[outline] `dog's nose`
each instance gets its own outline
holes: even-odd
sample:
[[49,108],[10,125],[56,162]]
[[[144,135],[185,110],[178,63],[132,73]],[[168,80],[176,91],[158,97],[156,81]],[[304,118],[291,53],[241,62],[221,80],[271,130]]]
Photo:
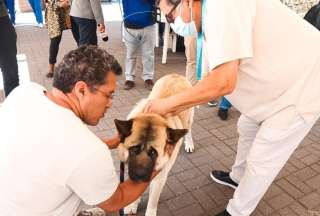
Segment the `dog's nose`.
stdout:
[[130,166],[129,169],[129,175],[132,180],[135,181],[141,182],[141,181],[145,182],[150,181],[152,172],[152,168],[148,167],[135,167],[134,169],[130,169]]
[[132,180],[136,182],[147,182],[151,180],[151,175],[142,175],[132,174],[134,175],[129,175]]

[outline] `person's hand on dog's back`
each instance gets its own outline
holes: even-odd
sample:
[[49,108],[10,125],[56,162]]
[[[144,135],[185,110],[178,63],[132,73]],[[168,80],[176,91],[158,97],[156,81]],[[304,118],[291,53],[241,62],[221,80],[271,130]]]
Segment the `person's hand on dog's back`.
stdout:
[[153,113],[158,114],[162,116],[172,115],[173,114],[171,110],[172,108],[170,101],[168,98],[165,98],[161,99],[156,99],[148,101],[143,111],[145,113]]

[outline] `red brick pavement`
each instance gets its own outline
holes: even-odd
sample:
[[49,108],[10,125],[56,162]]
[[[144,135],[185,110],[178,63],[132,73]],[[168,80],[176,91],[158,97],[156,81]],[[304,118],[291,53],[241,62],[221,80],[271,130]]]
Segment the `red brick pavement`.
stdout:
[[[239,114],[236,110],[231,110],[231,118],[225,122],[219,120],[216,115],[216,108],[209,108],[205,104],[196,110],[195,121],[193,127],[193,133],[197,151],[189,155],[182,150],[172,171],[171,172],[160,199],[158,216],[206,216],[212,215],[224,209],[233,194],[232,190],[212,182],[208,173],[213,169],[229,169],[235,159],[237,138],[236,123]],[[258,216],[275,216],[282,215],[295,216],[320,215],[320,123],[317,123],[290,159],[261,201],[253,215]],[[51,80],[46,78],[49,41],[46,30],[30,26],[28,27],[17,27],[18,41],[18,54],[26,54],[28,62],[32,80],[41,84],[51,89]],[[147,96],[148,91],[144,89],[142,80],[138,78],[136,88],[130,91],[122,91],[123,75],[118,81],[118,87],[113,106],[108,112],[106,116],[97,127],[90,127],[96,134],[103,137],[113,134],[115,130],[113,122],[114,118],[124,119],[134,104],[140,99]],[[185,63],[184,53],[173,54],[169,52],[167,65],[161,65],[161,49],[156,50],[156,79],[168,73],[184,73]],[[121,40],[120,22],[107,23],[111,35],[108,43],[102,42],[99,45],[111,53],[124,65],[125,48]],[[64,32],[59,55],[59,60],[68,51],[76,47],[70,32]],[[147,193],[145,193],[139,211],[139,215],[143,215],[147,201]],[[116,154],[114,153],[116,167],[119,163]],[[136,67],[141,74],[141,63]]]

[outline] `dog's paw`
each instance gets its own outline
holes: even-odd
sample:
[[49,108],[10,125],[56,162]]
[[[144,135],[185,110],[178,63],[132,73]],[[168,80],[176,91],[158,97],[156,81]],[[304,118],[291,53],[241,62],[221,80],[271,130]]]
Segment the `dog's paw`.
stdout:
[[191,153],[194,152],[194,146],[192,145],[188,146],[190,145],[185,145],[185,150],[187,153]]
[[124,208],[124,214],[130,216],[135,216],[137,213],[137,211],[139,203],[140,200],[138,199],[137,201],[132,203]]
[[194,152],[194,145],[191,133],[191,131],[188,131],[190,132],[186,134],[184,141],[185,150],[187,153],[191,153]]
[[145,216],[157,216],[157,209],[152,209],[148,208],[146,211]]

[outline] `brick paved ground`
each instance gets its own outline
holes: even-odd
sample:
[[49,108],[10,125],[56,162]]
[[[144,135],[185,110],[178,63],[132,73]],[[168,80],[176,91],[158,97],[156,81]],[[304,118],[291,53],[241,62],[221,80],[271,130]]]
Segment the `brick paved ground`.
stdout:
[[[208,173],[213,169],[229,170],[235,158],[237,138],[236,124],[239,114],[236,110],[231,110],[231,118],[225,123],[216,117],[216,108],[209,108],[204,104],[200,109],[196,109],[195,121],[193,127],[193,132],[196,148],[195,153],[187,154],[182,150],[170,175],[160,199],[158,216],[203,216],[212,215],[224,209],[232,195],[234,191],[212,182]],[[320,123],[318,122],[289,160],[258,206],[253,215],[257,216],[268,215],[276,216],[283,215],[291,216],[320,215]],[[32,80],[51,89],[51,80],[46,78],[48,49],[49,42],[46,30],[28,26],[18,26],[17,30],[18,38],[18,53],[26,55]],[[143,88],[143,82],[138,79],[136,88],[130,91],[122,91],[123,77],[118,80],[118,89],[114,102],[113,108],[109,110],[106,116],[97,127],[92,127],[93,131],[102,138],[115,133],[113,121],[114,118],[124,119],[132,107],[139,99],[147,96],[148,91]],[[156,62],[156,79],[168,73],[184,73],[185,59],[183,53],[173,54],[169,52],[167,65],[161,65],[161,50],[157,49]],[[124,64],[125,48],[121,41],[119,22],[109,22],[108,26],[110,33],[110,41],[106,43],[100,42],[101,46],[111,53],[115,55],[122,65]],[[59,58],[68,51],[76,47],[70,32],[64,32]],[[147,192],[144,197],[138,215],[143,215],[147,202]],[[116,157],[116,153],[113,153],[117,168],[119,163]],[[141,73],[141,64],[137,68]],[[0,92],[0,99],[4,99]]]

